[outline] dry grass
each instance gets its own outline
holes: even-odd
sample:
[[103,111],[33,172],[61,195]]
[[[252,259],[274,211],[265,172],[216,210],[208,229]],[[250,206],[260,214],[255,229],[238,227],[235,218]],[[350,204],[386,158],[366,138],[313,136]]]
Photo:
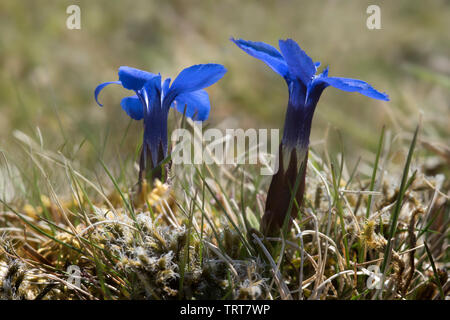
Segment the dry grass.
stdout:
[[[286,237],[263,238],[258,230],[269,179],[259,176],[257,166],[239,166],[193,165],[173,168],[170,183],[155,182],[153,187],[147,186],[141,194],[134,194],[130,182],[137,173],[121,169],[111,171],[99,160],[103,173],[97,175],[97,179],[88,178],[92,173],[61,154],[46,150],[38,143],[22,133],[16,133],[31,164],[29,168],[19,168],[6,155],[4,163],[12,183],[0,214],[0,297],[8,299],[440,299],[450,291],[448,279],[449,183],[444,174],[433,172],[423,155],[423,146],[419,144],[410,162],[406,157],[407,150],[387,132],[379,144],[377,171],[367,162],[349,170],[342,155],[336,157],[324,151],[320,156],[318,144],[312,149],[308,166],[306,200],[301,213]],[[367,279],[374,276],[374,265],[381,269],[386,283],[384,290],[368,288]],[[73,264],[81,268],[81,287],[74,286],[66,269]],[[28,198],[14,196],[21,187],[28,191]],[[119,168],[130,168],[130,164],[122,163]]]

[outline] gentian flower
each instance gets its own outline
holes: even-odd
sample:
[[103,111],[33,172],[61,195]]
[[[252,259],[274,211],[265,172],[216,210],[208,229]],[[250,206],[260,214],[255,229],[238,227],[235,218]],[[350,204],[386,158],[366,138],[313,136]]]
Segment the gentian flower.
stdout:
[[[123,98],[121,102],[122,109],[133,119],[138,120],[143,119],[144,127],[143,141],[140,160],[139,184],[141,184],[146,170],[152,170],[159,167],[160,163],[168,156],[168,130],[167,126],[169,109],[172,107],[196,121],[204,121],[209,117],[210,103],[208,93],[202,89],[210,86],[222,78],[227,71],[221,64],[198,64],[182,70],[171,85],[171,78],[165,79],[163,83],[160,75],[125,66],[120,67],[118,73],[119,81],[106,82],[99,85],[95,90],[95,98],[98,104],[102,106],[98,100],[98,95],[103,88],[110,84],[120,84],[126,89],[134,91],[134,95]],[[153,177],[161,178],[161,170],[154,170]]]
[[[320,63],[315,63],[300,47],[296,42],[290,39],[278,41],[281,52],[274,47],[265,43],[231,39],[236,45],[248,54],[263,61],[274,71],[283,77],[288,85],[289,97],[282,139],[278,154],[279,169],[272,179],[267,196],[265,212],[261,224],[261,231],[267,235],[273,235],[278,233],[284,224],[297,177],[299,174],[301,179],[295,197],[299,207],[302,202],[305,189],[305,178],[312,119],[318,101],[324,89],[330,86],[349,92],[358,92],[371,98],[388,101],[388,97],[385,93],[381,93],[364,81],[346,78],[328,76],[328,66],[321,74],[316,74]],[[288,226],[298,213],[294,206],[291,211],[291,215]]]

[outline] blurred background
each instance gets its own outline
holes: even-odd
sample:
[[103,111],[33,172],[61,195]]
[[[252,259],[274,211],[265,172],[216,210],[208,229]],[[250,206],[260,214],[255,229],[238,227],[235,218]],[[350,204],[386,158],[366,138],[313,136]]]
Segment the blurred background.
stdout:
[[[20,130],[42,141],[45,147],[61,151],[86,163],[95,160],[98,151],[113,157],[120,150],[135,150],[141,138],[141,124],[130,121],[119,105],[121,98],[130,93],[119,87],[109,87],[101,93],[102,109],[96,105],[93,94],[96,86],[101,82],[117,80],[117,68],[123,64],[174,78],[183,68],[193,64],[214,62],[224,64],[228,70],[225,77],[209,89],[212,107],[208,122],[209,126],[253,128],[282,128],[288,93],[284,80],[259,61],[246,54],[229,41],[230,37],[266,42],[278,47],[278,39],[292,37],[314,60],[330,66],[330,75],[355,78],[367,81],[377,89],[389,94],[391,102],[376,101],[355,93],[345,93],[331,87],[324,92],[314,118],[312,143],[319,143],[327,133],[331,150],[340,150],[341,143],[349,156],[364,156],[372,160],[383,124],[397,134],[412,133],[422,113],[422,138],[443,145],[449,145],[450,57],[450,2],[445,0],[361,1],[302,1],[284,0],[270,1],[214,0],[172,1],[147,1],[143,0],[105,1],[74,0],[70,1],[2,0],[0,6],[0,150],[12,150],[16,146],[13,130]],[[69,30],[66,26],[66,8],[73,3],[81,7],[81,30]],[[370,30],[366,27],[367,7],[375,3],[381,7],[381,30]]]

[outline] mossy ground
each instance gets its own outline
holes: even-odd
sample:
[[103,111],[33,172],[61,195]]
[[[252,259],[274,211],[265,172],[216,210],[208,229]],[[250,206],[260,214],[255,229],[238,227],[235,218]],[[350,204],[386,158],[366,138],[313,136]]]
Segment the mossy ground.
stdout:
[[[409,144],[398,148],[394,158],[388,148],[378,148],[379,163],[373,179],[373,168],[357,166],[349,171],[344,160],[325,154],[319,156],[312,148],[307,173],[305,202],[293,227],[285,236],[265,238],[257,231],[264,208],[265,194],[270,177],[258,176],[258,166],[174,166],[169,183],[155,181],[153,185],[145,185],[140,195],[123,179],[118,182],[103,163],[104,175],[110,179],[110,185],[87,179],[64,156],[43,149],[30,139],[21,139],[26,142],[26,151],[42,175],[47,178],[49,194],[38,193],[40,197],[34,205],[20,200],[2,201],[3,209],[0,215],[0,297],[4,299],[372,299],[438,299],[449,294],[448,274],[449,188],[445,157],[438,157],[431,167],[422,151],[424,146],[418,144],[406,175],[405,189],[399,189]],[[368,287],[368,281],[384,263],[393,222],[397,226],[392,237],[392,253],[385,267],[385,290]],[[50,175],[60,170],[65,173],[71,192],[60,195],[53,189]],[[69,266],[77,266],[81,272],[81,285],[76,287],[67,272]],[[400,194],[403,198],[397,221],[393,220]],[[434,172],[438,162],[444,170]],[[384,146],[392,142],[385,138]]]

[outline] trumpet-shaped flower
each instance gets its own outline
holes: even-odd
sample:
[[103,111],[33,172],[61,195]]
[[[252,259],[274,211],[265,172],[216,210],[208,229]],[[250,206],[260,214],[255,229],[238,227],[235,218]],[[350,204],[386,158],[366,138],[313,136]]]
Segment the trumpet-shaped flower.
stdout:
[[[299,205],[302,203],[305,186],[305,177],[310,133],[313,116],[317,103],[324,89],[331,86],[344,91],[356,92],[375,99],[388,101],[389,99],[387,95],[376,90],[369,84],[363,81],[354,79],[328,76],[328,67],[318,75],[317,70],[320,65],[319,61],[315,63],[300,47],[296,42],[290,39],[279,41],[280,52],[274,47],[263,42],[259,42],[231,39],[236,45],[248,54],[263,61],[274,71],[284,78],[289,90],[289,97],[282,140],[280,145],[279,156],[280,168],[273,178],[267,196],[266,207],[261,226],[263,233],[272,234],[279,232],[286,218],[291,197],[291,193],[285,190],[294,190],[295,182],[300,173],[301,179],[295,197]],[[294,218],[297,214],[297,210],[291,210],[291,217]]]
[[[102,106],[98,99],[99,92],[109,84],[120,84],[126,89],[134,91],[134,95],[123,98],[121,102],[122,109],[133,119],[138,120],[143,119],[144,129],[143,142],[141,151],[139,179],[140,183],[146,170],[156,168],[168,155],[168,135],[167,130],[168,114],[171,107],[191,118],[198,121],[204,121],[209,117],[210,103],[208,94],[203,88],[209,87],[223,77],[227,70],[221,64],[198,64],[182,70],[172,84],[170,77],[163,82],[160,75],[125,66],[119,68],[119,80],[100,84],[95,90],[95,98],[98,104]],[[161,172],[157,172],[156,176],[160,176]]]

